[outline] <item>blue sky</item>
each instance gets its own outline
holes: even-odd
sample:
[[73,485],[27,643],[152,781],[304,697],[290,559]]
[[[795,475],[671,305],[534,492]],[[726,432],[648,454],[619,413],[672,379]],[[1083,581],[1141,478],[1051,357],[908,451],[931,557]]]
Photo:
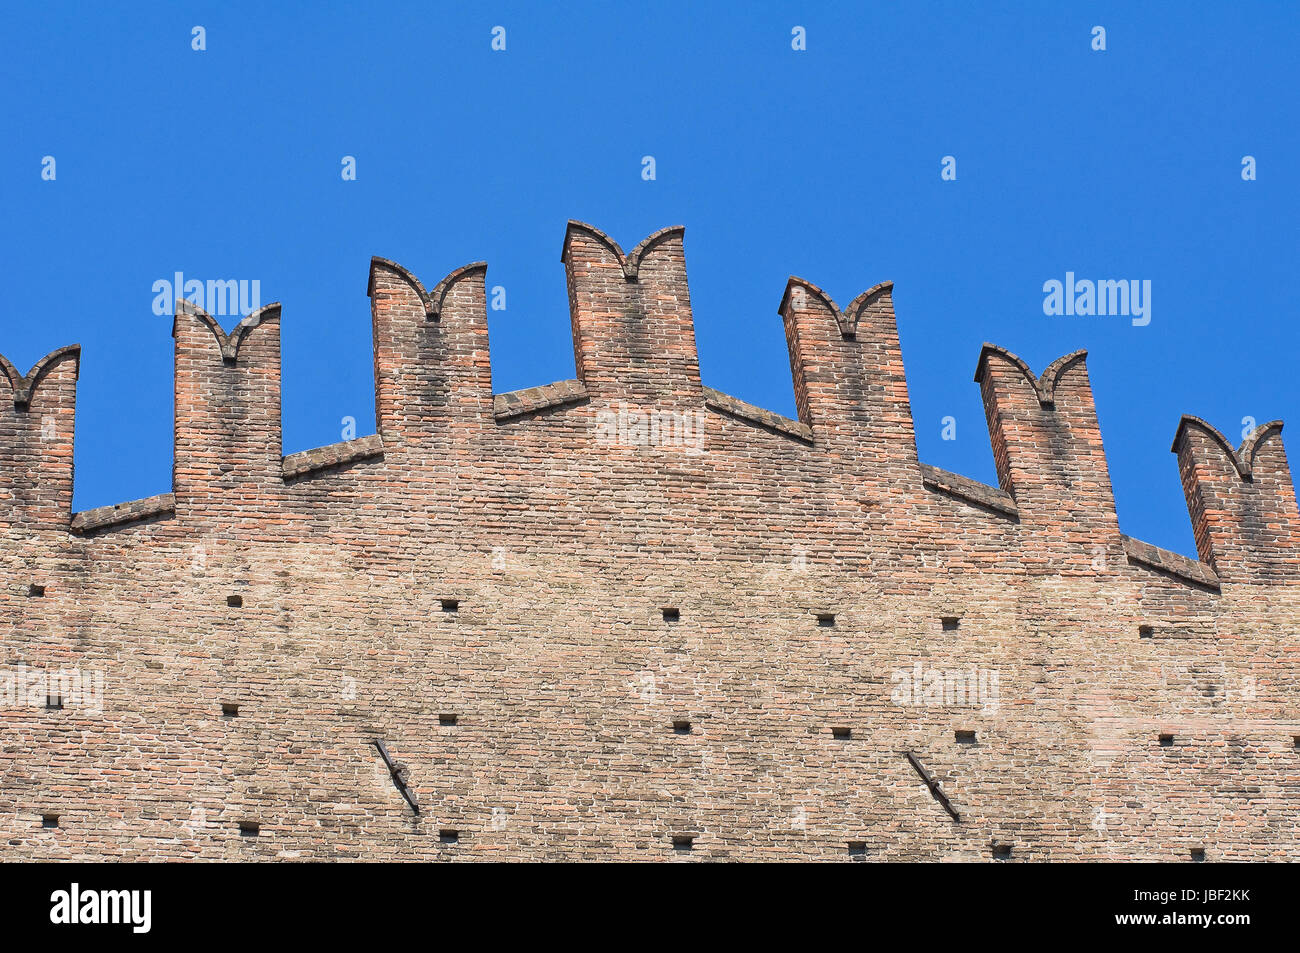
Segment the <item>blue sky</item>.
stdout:
[[[10,7],[0,37],[0,213],[8,282],[0,316],[0,350],[23,370],[61,344],[82,343],[75,508],[86,509],[170,490],[172,319],[153,314],[153,282],[173,275],[260,280],[262,302],[283,301],[285,453],[339,441],[345,415],[374,432],[372,368],[366,277],[371,254],[399,260],[430,286],[462,263],[486,258],[489,284],[507,288],[507,311],[489,313],[495,390],[509,390],[574,376],[560,245],[567,218],[590,221],[628,248],[663,225],[683,224],[702,371],[706,384],[786,415],[795,415],[786,344],[776,308],[790,273],[811,280],[845,306],[859,291],[891,278],[922,460],[992,483],[997,482],[973,368],[984,340],[1010,348],[1039,372],[1056,356],[1086,346],[1123,531],[1190,555],[1195,551],[1170,442],[1182,412],[1204,417],[1239,443],[1243,418],[1300,420],[1294,291],[1300,198],[1300,108],[1296,94],[1300,6],[1287,3],[659,3],[640,5],[139,3],[111,9],[59,3]],[[1151,324],[1135,328],[1126,317],[1044,316],[1042,283],[1066,275],[1152,281]],[[341,179],[342,156],[356,156],[357,180]],[[506,27],[506,52],[490,50],[495,25]],[[956,157],[957,180],[941,180],[941,159]],[[641,179],[642,156],[655,156],[657,180]],[[956,417],[957,440],[941,439],[942,417]],[[1244,155],[1256,157],[1258,179],[1242,181]],[[806,28],[807,50],[791,50],[793,26]],[[206,51],[191,50],[193,26],[206,28]],[[1091,49],[1094,25],[1106,27],[1106,51]],[[56,157],[56,180],[40,177],[45,155]]]

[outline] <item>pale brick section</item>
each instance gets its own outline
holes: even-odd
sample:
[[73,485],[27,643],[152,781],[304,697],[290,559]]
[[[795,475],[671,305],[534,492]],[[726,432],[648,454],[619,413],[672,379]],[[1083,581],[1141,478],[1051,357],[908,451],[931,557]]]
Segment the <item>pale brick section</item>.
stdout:
[[[919,462],[889,283],[868,290],[843,311],[813,284],[792,278],[781,303],[800,417],[793,421],[701,385],[680,227],[657,232],[628,255],[596,228],[571,222],[562,250],[572,308],[577,379],[493,395],[482,262],[456,271],[432,290],[391,260],[371,262],[378,434],[286,457],[281,456],[279,306],[266,307],[226,336],[211,318],[187,306],[176,317],[176,450],[173,494],[71,514],[77,348],[55,351],[27,376],[0,362],[0,665],[7,676],[34,670],[103,673],[103,707],[9,698],[0,710],[0,836],[7,858],[395,859],[988,859],[1010,846],[1010,859],[1188,859],[1291,859],[1300,841],[1300,517],[1277,423],[1263,426],[1235,452],[1208,424],[1185,417],[1175,441],[1201,562],[1121,535],[1083,354],[1068,355],[1037,378],[1015,355],[987,346],[977,363],[1001,486],[997,489]],[[704,433],[696,444],[611,441],[601,422],[625,409],[703,415]]]

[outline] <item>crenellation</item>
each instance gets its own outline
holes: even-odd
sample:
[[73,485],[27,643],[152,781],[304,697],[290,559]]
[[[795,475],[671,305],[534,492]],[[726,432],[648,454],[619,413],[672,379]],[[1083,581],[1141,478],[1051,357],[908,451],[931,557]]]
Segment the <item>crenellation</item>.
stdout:
[[916,492],[920,486],[920,473],[906,378],[892,302],[892,282],[882,282],[857,297],[845,314],[821,288],[794,276],[788,282],[779,310],[785,325],[800,421],[810,426],[816,442],[843,459],[847,477],[879,488],[878,492]]
[[662,405],[699,404],[701,386],[683,247],[684,228],[676,227],[653,233],[626,257],[619,246],[601,232],[580,222],[569,222],[561,255],[567,276],[577,376],[593,399]]
[[[377,256],[373,256],[370,265],[370,272],[367,290],[367,296],[373,299],[377,290],[376,277],[383,274],[389,278],[395,277],[405,282],[417,297],[428,319],[436,320],[439,314],[441,303],[441,297],[436,298],[427,292],[422,283],[413,273],[395,261]],[[468,270],[475,266],[470,265],[461,270]],[[454,271],[449,279],[459,273]]]
[[1200,559],[1227,582],[1251,581],[1293,585],[1300,565],[1300,524],[1294,486],[1281,438],[1282,421],[1274,421],[1258,426],[1235,451],[1219,431],[1199,418],[1185,415],[1179,424],[1172,447],[1177,456]]
[[[60,348],[24,377],[1,359],[0,387],[0,675],[37,675],[38,704],[0,698],[0,834],[14,857],[37,859],[705,859],[898,860],[1185,859],[1191,846],[1212,844],[1215,859],[1281,858],[1296,850],[1295,702],[1300,683],[1300,520],[1278,421],[1256,429],[1237,450],[1203,420],[1183,418],[1174,442],[1201,558],[1192,560],[1120,533],[1084,351],[1064,355],[1038,377],[1011,352],[987,344],[977,365],[999,485],[991,486],[919,461],[890,282],[873,286],[842,311],[814,284],[791,278],[780,305],[799,417],[790,420],[701,383],[680,227],[657,231],[626,255],[604,232],[573,222],[563,242],[578,377],[497,395],[492,388],[484,263],[456,269],[430,291],[395,261],[371,259],[368,287],[375,344],[376,434],[284,456],[281,445],[279,305],[251,314],[226,335],[213,317],[183,301],[175,314],[176,442],[172,493],[71,513],[78,348]],[[97,676],[100,694],[89,706],[57,680],[59,671]],[[33,834],[44,815],[60,817],[59,829]]]
[[1050,573],[1071,572],[1095,573],[1098,566],[1122,563],[1123,548],[1105,453],[1086,366],[1086,351],[1076,351],[1053,362],[1041,377],[1035,378],[1023,361],[1003,349],[986,345],[981,352],[975,378],[981,386],[1001,489],[1013,497],[1025,530],[1033,535],[1033,545],[1053,555],[1042,567]]
[[491,427],[495,416],[488,333],[486,297],[486,263],[479,262],[456,270],[436,286],[433,297],[437,305],[438,323],[436,331],[442,347],[432,356],[436,362],[433,369],[446,389],[446,422],[444,426],[450,440],[468,439]]
[[431,320],[437,309],[421,283],[403,267],[386,259],[372,257],[368,285],[372,313],[377,432],[394,450],[420,442],[428,436],[428,418],[439,397],[438,364],[435,358],[438,343],[436,322]]
[[55,350],[40,360],[26,375],[20,375],[9,361],[0,359],[0,376],[11,390],[11,400],[0,401],[0,522],[8,521],[10,527],[35,533],[65,531],[71,518],[76,397],[80,363],[80,345],[72,345]]
[[267,305],[241,320],[228,337],[214,317],[184,299],[178,302],[173,327],[175,343],[173,492],[181,509],[216,504],[231,488],[242,487],[251,492],[271,492],[282,473],[281,404],[280,305]]
[[33,390],[50,369],[66,359],[70,359],[79,364],[80,345],[74,344],[57,349],[39,360],[26,375],[21,375],[8,359],[0,355],[0,370],[10,387],[14,406],[18,409],[25,409],[29,407]]

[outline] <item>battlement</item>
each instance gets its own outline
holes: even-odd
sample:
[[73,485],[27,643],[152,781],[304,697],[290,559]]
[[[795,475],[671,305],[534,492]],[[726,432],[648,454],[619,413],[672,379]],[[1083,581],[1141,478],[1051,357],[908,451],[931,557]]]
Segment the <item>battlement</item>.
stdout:
[[569,291],[577,378],[506,394],[493,394],[486,317],[486,262],[458,267],[429,291],[410,271],[390,259],[372,258],[367,289],[372,302],[378,435],[283,457],[280,432],[280,303],[267,305],[240,321],[228,336],[213,317],[188,301],[177,302],[176,318],[174,491],[166,497],[72,515],[71,458],[79,347],[56,349],[24,376],[0,356],[1,376],[13,395],[5,404],[1,472],[10,525],[41,533],[88,532],[159,518],[291,505],[293,485],[357,465],[443,453],[454,461],[457,448],[510,438],[520,426],[550,427],[554,415],[575,415],[582,455],[620,454],[592,423],[593,415],[625,407],[644,414],[709,412],[703,435],[711,452],[724,460],[742,431],[788,441],[792,474],[826,474],[842,496],[862,493],[903,510],[928,505],[925,490],[1018,525],[1017,542],[1046,573],[1093,573],[1100,554],[1199,582],[1295,582],[1300,548],[1300,520],[1277,422],[1266,424],[1234,451],[1214,428],[1190,415],[1179,423],[1174,442],[1202,564],[1191,569],[1170,554],[1155,558],[1120,533],[1083,350],[1063,355],[1036,377],[1020,357],[989,343],[979,354],[974,380],[981,386],[999,480],[998,489],[919,463],[889,281],[875,284],[842,310],[815,284],[792,276],[781,299],[799,420],[789,420],[701,384],[680,226],[659,230],[626,254],[609,236],[588,224],[569,222],[561,250]]
[[[183,300],[175,311],[175,447],[171,493],[72,513],[77,346],[55,350],[24,375],[0,358],[0,714],[8,741],[0,755],[0,834],[13,857],[97,859],[801,858],[986,860],[997,844],[1019,859],[1283,859],[1295,851],[1300,521],[1278,421],[1258,428],[1237,449],[1201,419],[1183,417],[1173,439],[1200,557],[1192,560],[1121,533],[1084,351],[1065,354],[1037,375],[1014,353],[985,344],[975,364],[999,481],[993,487],[919,460],[890,282],[875,284],[842,309],[812,282],[791,277],[777,306],[789,349],[797,412],[794,420],[708,387],[700,379],[681,227],[658,231],[628,252],[592,226],[569,222],[562,244],[577,376],[504,394],[493,392],[484,262],[462,266],[431,288],[391,259],[372,258],[369,271],[377,433],[285,456],[281,438],[280,304],[260,308],[226,333],[212,316]],[[91,705],[61,682],[67,671],[100,678]]]

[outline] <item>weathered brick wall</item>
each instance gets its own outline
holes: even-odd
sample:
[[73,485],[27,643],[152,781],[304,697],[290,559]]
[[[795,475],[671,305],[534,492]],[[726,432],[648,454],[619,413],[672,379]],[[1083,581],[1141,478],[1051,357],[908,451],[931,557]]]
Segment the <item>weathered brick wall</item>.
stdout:
[[[175,493],[73,515],[71,470],[77,349],[58,350],[24,378],[5,361],[0,379],[0,664],[9,675],[66,670],[103,674],[102,712],[80,699],[9,698],[0,711],[0,838],[5,858],[986,859],[1009,848],[1012,858],[1287,859],[1300,843],[1300,518],[1277,424],[1267,424],[1235,451],[1205,422],[1185,417],[1174,439],[1201,560],[1196,562],[1120,534],[1083,352],[1065,356],[1038,378],[1013,354],[988,345],[977,363],[1001,487],[986,486],[918,462],[889,283],[871,288],[842,312],[814,285],[792,278],[781,304],[801,419],[792,421],[701,386],[680,228],[655,233],[628,256],[598,230],[572,222],[564,241],[578,380],[493,396],[482,264],[462,268],[428,292],[406,269],[380,258],[371,263],[378,435],[282,458],[278,305],[256,312],[229,336],[189,305],[176,314]],[[421,813],[408,808],[374,747],[377,738],[404,764]],[[687,440],[642,440],[635,413],[654,414]],[[940,784],[959,821],[930,792],[906,752]]]

